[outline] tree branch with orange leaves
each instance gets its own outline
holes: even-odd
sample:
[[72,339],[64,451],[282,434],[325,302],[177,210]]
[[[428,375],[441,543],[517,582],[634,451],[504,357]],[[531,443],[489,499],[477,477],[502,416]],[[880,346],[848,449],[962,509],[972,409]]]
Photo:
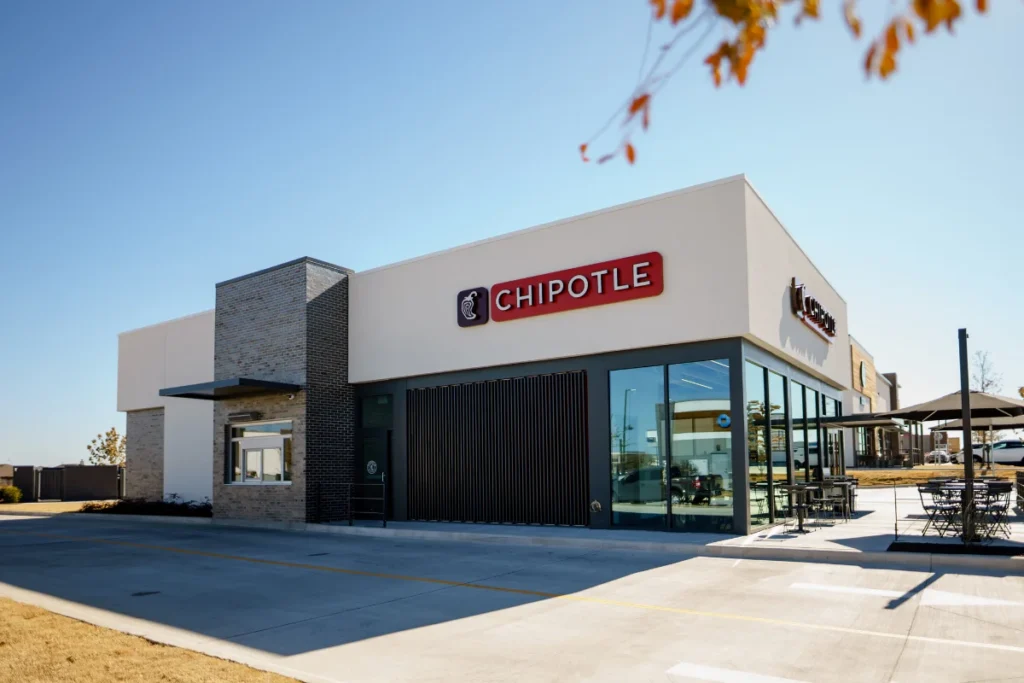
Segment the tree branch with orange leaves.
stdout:
[[[793,13],[795,23],[820,19],[821,0],[647,0],[651,11],[651,23],[668,22],[676,29],[671,39],[660,47],[657,57],[649,68],[645,68],[651,34],[650,25],[638,82],[631,95],[593,135],[579,147],[582,160],[588,162],[590,148],[606,134],[614,122],[622,117],[622,134],[618,142],[597,159],[597,163],[604,163],[622,154],[631,165],[636,161],[636,150],[631,138],[639,126],[645,132],[649,126],[653,98],[689,60],[716,28],[724,30],[726,36],[704,59],[716,88],[721,86],[724,80],[734,79],[741,87],[745,84],[755,57],[765,47],[768,35],[786,11]],[[886,81],[896,70],[898,53],[905,44],[913,43],[919,30],[929,35],[944,26],[951,34],[970,0],[906,0],[906,9],[888,19],[881,32],[868,46],[863,65],[867,77],[876,77]],[[833,0],[839,4],[846,25],[855,39],[860,39],[863,28],[856,0]],[[972,0],[977,13],[987,12],[987,0]],[[698,2],[705,7],[696,12]],[[695,35],[692,41],[684,40]]]

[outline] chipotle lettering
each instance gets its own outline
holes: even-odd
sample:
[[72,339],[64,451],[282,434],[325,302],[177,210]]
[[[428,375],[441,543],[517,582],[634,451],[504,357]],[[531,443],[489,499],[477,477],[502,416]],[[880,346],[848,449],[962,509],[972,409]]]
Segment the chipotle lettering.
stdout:
[[837,323],[832,313],[823,306],[818,299],[808,292],[806,286],[793,277],[791,281],[791,301],[793,313],[809,327],[830,342],[832,337],[836,337]]
[[495,284],[490,290],[490,318],[498,322],[656,296],[663,292],[664,285],[662,256],[657,251]]

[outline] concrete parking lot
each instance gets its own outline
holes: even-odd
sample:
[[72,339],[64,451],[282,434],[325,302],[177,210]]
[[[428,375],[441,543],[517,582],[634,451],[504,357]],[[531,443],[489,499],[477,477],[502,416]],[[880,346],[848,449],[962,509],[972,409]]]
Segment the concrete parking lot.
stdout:
[[983,574],[940,574],[873,567],[688,557],[680,555],[330,536],[212,527],[140,524],[116,520],[0,517],[0,594],[38,603],[135,632],[147,629],[152,638],[259,665],[273,666],[305,680],[370,681],[418,680],[781,681],[937,681],[1024,680],[1024,577]]

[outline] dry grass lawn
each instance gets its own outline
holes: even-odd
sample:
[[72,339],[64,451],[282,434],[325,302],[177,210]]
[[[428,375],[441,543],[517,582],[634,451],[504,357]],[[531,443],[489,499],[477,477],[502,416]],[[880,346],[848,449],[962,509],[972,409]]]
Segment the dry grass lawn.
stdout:
[[0,513],[30,512],[51,513],[71,513],[78,512],[86,502],[117,502],[115,501],[89,501],[69,502],[54,501],[50,502],[32,502],[12,504],[0,504]]
[[[963,477],[964,469],[962,465],[941,465],[939,466],[919,466],[912,469],[903,469],[895,468],[891,469],[869,470],[849,469],[846,474],[856,477],[860,486],[890,486],[894,484],[898,486],[923,483],[932,478],[943,477]],[[1024,468],[996,465],[993,472],[983,471],[979,466],[975,467],[975,475],[996,476],[1000,478],[1015,481],[1016,473]]]
[[154,643],[142,638],[84,623],[31,606],[0,598],[0,681],[17,681],[21,683],[107,683],[112,681],[147,683],[154,681],[177,683],[250,682],[283,683],[295,680],[186,650]]

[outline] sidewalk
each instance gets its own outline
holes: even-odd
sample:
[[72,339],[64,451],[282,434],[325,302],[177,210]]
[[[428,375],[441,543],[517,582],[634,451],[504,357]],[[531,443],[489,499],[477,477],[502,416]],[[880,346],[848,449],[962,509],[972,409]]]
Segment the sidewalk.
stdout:
[[[865,489],[858,491],[856,516],[849,522],[838,521],[833,524],[804,524],[809,533],[801,534],[779,525],[746,536],[700,533],[677,533],[623,529],[499,525],[450,522],[413,522],[389,521],[385,529],[377,522],[360,522],[350,527],[345,521],[325,524],[267,522],[243,520],[91,514],[63,515],[77,519],[254,528],[322,534],[437,541],[561,547],[600,550],[619,550],[679,553],[685,555],[761,560],[802,561],[868,566],[893,566],[911,569],[968,568],[1024,575],[1024,556],[1018,558],[978,555],[958,555],[918,552],[888,552],[888,548],[897,538],[901,541],[926,541],[955,545],[961,543],[956,537],[938,538],[933,532],[925,539],[920,535],[926,521],[916,487],[901,488],[894,489]],[[1024,516],[1012,509],[1010,522],[1011,537],[989,543],[1024,548]]]

